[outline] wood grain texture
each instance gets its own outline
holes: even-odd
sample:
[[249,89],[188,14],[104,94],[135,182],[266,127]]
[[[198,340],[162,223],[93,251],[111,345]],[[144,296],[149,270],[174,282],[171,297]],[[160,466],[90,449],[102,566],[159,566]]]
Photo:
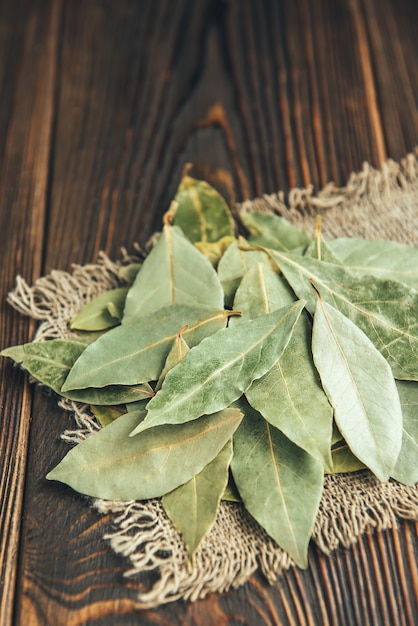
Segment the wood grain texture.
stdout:
[[[100,248],[117,257],[121,244],[131,249],[135,240],[144,243],[159,224],[175,192],[185,163],[193,162],[193,174],[214,184],[231,202],[311,183],[318,189],[331,179],[340,185],[367,160],[377,167],[387,156],[398,160],[418,143],[418,40],[416,36],[418,4],[411,0],[278,1],[260,0],[176,0],[88,0],[0,0],[0,104],[1,346],[25,341],[33,328],[4,304],[17,273],[30,281],[48,271],[94,260]],[[339,550],[327,559],[312,547],[308,571],[291,570],[271,587],[258,575],[240,589],[192,603],[178,602],[153,610],[137,612],[134,605],[139,582],[122,578],[126,564],[112,553],[102,538],[112,519],[98,516],[84,499],[63,486],[45,482],[44,475],[61,459],[68,447],[58,437],[69,421],[51,396],[27,386],[24,377],[8,363],[2,363],[0,453],[0,626],[171,625],[349,625],[384,624],[411,626],[416,618],[418,589],[416,524],[402,521],[399,530],[364,536],[349,550]]]
[[[34,325],[18,317],[6,306],[5,293],[14,286],[15,274],[22,273],[32,281],[40,275],[42,262],[51,134],[53,108],[52,103],[55,75],[56,33],[57,15],[56,10],[28,11],[14,23],[16,7],[21,10],[22,6],[14,7],[14,11],[3,3],[0,7],[0,18],[2,34],[0,46],[0,90],[2,94],[0,136],[0,188],[1,276],[0,329],[3,346],[26,342],[34,330]],[[31,398],[27,382],[17,370],[2,360],[0,378],[0,492],[1,511],[0,520],[0,624],[12,623],[14,608],[14,591],[20,575],[18,557],[22,517],[22,503],[25,486],[25,474],[31,410]]]

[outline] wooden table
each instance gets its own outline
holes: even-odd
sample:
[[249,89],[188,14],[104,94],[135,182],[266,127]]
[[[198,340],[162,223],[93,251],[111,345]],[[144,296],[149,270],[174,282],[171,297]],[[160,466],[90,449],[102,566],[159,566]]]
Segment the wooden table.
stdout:
[[[340,185],[367,160],[376,167],[387,158],[399,159],[418,144],[418,3],[414,0],[194,0],[0,0],[0,88],[1,347],[28,341],[35,327],[4,303],[18,273],[30,282],[54,268],[68,270],[72,264],[93,261],[100,249],[116,258],[122,244],[130,249],[136,240],[143,242],[159,227],[161,218],[174,194],[185,162],[193,162],[193,175],[209,180],[232,202],[311,183],[318,189],[331,179]],[[53,398],[29,385],[24,374],[2,359],[0,434],[0,626],[162,625],[205,626],[212,624],[390,625],[411,624],[417,619],[417,557],[416,524],[400,523],[398,530],[363,536],[351,550],[340,550],[327,559],[312,547],[308,571],[291,570],[273,587],[256,575],[241,589],[191,604],[180,602],[140,613],[134,610],[136,585],[123,579],[124,564],[101,538],[110,520],[95,513],[84,499],[62,485],[45,482],[45,473],[62,458],[68,447],[58,439],[67,419]]]

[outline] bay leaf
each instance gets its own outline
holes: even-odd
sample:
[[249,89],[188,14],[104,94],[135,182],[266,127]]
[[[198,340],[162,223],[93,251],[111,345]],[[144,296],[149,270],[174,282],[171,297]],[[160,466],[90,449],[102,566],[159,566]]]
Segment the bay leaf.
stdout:
[[368,240],[360,238],[339,238],[328,242],[329,246],[344,264],[364,274],[372,274],[382,278],[400,281],[418,290],[418,248],[392,241],[376,240]]
[[138,263],[130,263],[130,264],[123,266],[119,268],[118,273],[119,277],[123,280],[129,285],[133,283],[140,269],[142,264]]
[[286,252],[287,251],[308,245],[312,239],[307,233],[294,227],[289,221],[284,218],[274,214],[258,212],[240,212],[240,219],[249,232],[248,241],[253,244]]
[[232,472],[237,488],[247,510],[277,543],[283,549],[289,554],[300,567],[307,568],[307,552],[319,506],[323,484],[323,473],[322,464],[289,440],[286,436],[263,419],[261,415],[249,406],[238,403],[244,413],[244,417],[234,436],[234,454],[231,463]]
[[216,268],[218,264],[220,259],[223,255],[230,245],[236,241],[235,237],[230,236],[226,236],[215,242],[199,241],[194,244],[197,249],[208,259],[214,268]]
[[392,368],[395,378],[413,380],[418,379],[418,292],[411,288],[397,281],[386,280],[373,276],[356,275],[354,270],[350,270],[342,266],[295,255],[282,253],[271,250],[270,254],[299,298],[304,298],[307,302],[307,307],[313,314],[316,304],[316,289],[320,294],[322,299],[337,309],[358,326],[369,338],[387,360]]
[[174,200],[178,203],[173,223],[181,228],[190,242],[216,242],[226,236],[234,237],[235,230],[231,212],[224,198],[207,182],[195,179],[189,176],[183,176]]
[[183,234],[180,229],[165,224],[162,234],[142,265],[127,296],[122,324],[126,324],[140,318],[151,314],[161,308],[172,305],[206,306],[216,308],[223,308],[223,294],[222,287],[216,272],[210,263]]
[[59,391],[60,395],[72,400],[79,402],[101,406],[114,405],[124,405],[133,402],[146,402],[155,395],[152,387],[147,383],[142,383],[137,385],[111,385],[100,388],[87,388],[65,392]]
[[88,345],[95,341],[101,336],[106,333],[110,329],[106,329],[101,331],[72,331],[72,332],[68,339]]
[[321,235],[319,238],[315,237],[305,250],[303,256],[305,257],[312,258],[329,263],[333,263],[339,265],[343,265],[342,261],[337,255],[334,251],[329,242],[325,241]]
[[5,350],[0,354],[10,357],[42,384],[52,389],[58,394],[72,400],[89,404],[106,405],[123,404],[143,399],[149,400],[155,393],[149,384],[108,386],[101,389],[88,388],[75,390],[67,392],[61,390],[72,367],[87,347],[84,343],[68,340],[57,339],[41,342],[37,342],[11,347]]
[[302,314],[296,323],[289,342],[276,364],[262,377],[254,381],[244,394],[251,406],[258,410],[267,421],[280,430],[294,443],[320,461],[329,469],[332,465],[330,448],[332,432],[333,411],[323,390],[318,374],[314,365],[310,348],[312,331],[307,314]]
[[90,408],[93,413],[99,422],[102,428],[107,426],[127,412],[126,410],[118,406],[107,406],[91,405]]
[[[265,375],[255,380],[245,393],[247,400],[256,409],[274,426],[278,428],[300,447],[319,459],[329,468],[331,467],[330,444],[332,428],[332,409],[324,392],[314,365],[310,348],[311,340],[311,325],[306,315],[302,313],[295,325],[289,342],[279,359]],[[285,280],[274,271],[270,265],[257,263],[244,276],[234,298],[234,308],[242,312],[242,318],[231,318],[230,324],[240,324],[248,317],[253,318],[276,310],[281,306],[294,302],[295,296]]]
[[290,288],[286,280],[273,269],[269,263],[262,263],[258,262],[249,268],[248,272],[244,275],[236,292],[233,304],[233,309],[242,313],[242,317],[234,317],[229,320],[229,325],[232,326],[246,319],[251,319],[260,315],[272,312],[283,306],[292,304],[296,301],[296,297],[294,293]]
[[351,451],[347,444],[342,440],[337,443],[331,450],[332,460],[332,471],[326,471],[326,473],[338,474],[339,473],[345,473],[358,471],[367,468]]
[[62,389],[63,392],[90,387],[105,387],[109,385],[134,385],[158,379],[173,341],[181,327],[188,325],[184,333],[188,345],[192,346],[197,344],[206,336],[215,332],[226,324],[228,312],[221,310],[181,305],[173,305],[161,309],[130,323],[123,324],[109,331],[88,347],[74,365]]
[[244,275],[257,263],[269,263],[268,256],[262,252],[255,250],[243,251],[241,247],[249,244],[241,236],[239,241],[232,243],[221,258],[217,269],[224,293],[225,301],[225,306],[232,306],[236,291]]
[[110,328],[119,324],[122,315],[128,288],[117,288],[103,293],[93,299],[84,306],[71,321],[70,327],[74,330],[93,331],[98,331]]
[[140,410],[144,412],[144,418],[146,414],[146,405],[149,400],[142,399],[144,400],[140,400],[131,402],[125,404],[125,407],[127,412],[140,411]]
[[152,426],[168,423],[175,424],[197,419],[202,415],[223,409],[240,396],[254,380],[266,373],[277,360],[289,341],[293,328],[304,306],[304,302],[297,302],[267,315],[263,315],[230,328],[222,329],[193,348],[177,366],[168,372],[162,387],[147,406],[148,414],[145,420],[133,431],[132,435]]
[[343,438],[334,420],[332,429],[331,446],[332,448],[343,440]]
[[212,415],[208,415],[180,427],[171,425],[149,430],[138,438],[130,438],[129,433],[143,417],[142,411],[128,413],[92,435],[70,450],[61,462],[47,475],[47,479],[60,481],[70,486],[78,492],[89,496],[111,500],[139,500],[162,496],[190,479],[199,472],[216,456],[231,437],[241,421],[242,415],[238,409],[227,409]]
[[168,372],[180,362],[186,355],[190,350],[190,349],[183,337],[183,333],[186,327],[178,332],[166,359],[165,364],[156,384],[155,389],[156,393],[161,387]]
[[182,537],[187,549],[190,561],[193,562],[194,554],[215,522],[221,498],[228,483],[229,467],[233,452],[231,438],[213,460],[188,481],[162,497],[162,503],[166,513]]
[[61,387],[67,376],[71,368],[87,347],[85,343],[61,339],[55,339],[47,341],[29,343],[22,345],[9,347],[1,352],[1,355],[11,358],[34,377],[38,381],[44,385],[52,389],[57,393],[61,393]]
[[231,471],[229,474],[229,479],[226,487],[224,492],[222,496],[222,500],[230,502],[235,502],[239,503],[242,502],[241,498],[239,494],[232,476]]
[[397,385],[403,414],[403,426],[402,445],[400,453],[392,475],[396,480],[404,484],[412,486],[418,482],[418,383],[413,382],[397,381]]
[[334,416],[337,426],[354,455],[368,467],[382,481],[388,480],[395,466],[401,448],[402,432],[402,413],[397,388],[389,365],[367,337],[354,323],[320,298],[318,298],[313,325],[312,349],[314,361],[317,368],[325,391],[334,410]]

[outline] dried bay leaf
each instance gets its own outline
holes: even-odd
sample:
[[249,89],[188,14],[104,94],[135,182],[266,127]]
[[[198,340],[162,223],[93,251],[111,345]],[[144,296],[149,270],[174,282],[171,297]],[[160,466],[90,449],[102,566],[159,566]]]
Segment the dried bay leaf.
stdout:
[[229,207],[219,192],[206,182],[185,175],[180,184],[175,199],[177,206],[173,223],[181,228],[188,239],[192,242],[217,242],[224,236],[234,237],[235,227]]
[[236,291],[244,275],[257,263],[269,263],[268,255],[256,250],[244,251],[240,248],[248,243],[241,236],[239,241],[232,243],[221,258],[217,269],[224,293],[226,306],[232,306]]
[[[311,340],[311,325],[306,315],[302,313],[295,325],[289,342],[279,359],[265,375],[255,380],[245,393],[247,400],[257,410],[274,426],[278,428],[297,445],[331,467],[330,451],[333,415],[332,409],[322,388],[314,365],[310,348]],[[243,313],[242,318],[231,318],[230,323],[239,324],[248,317],[252,318],[277,310],[281,305],[294,303],[295,295],[281,275],[280,277],[269,264],[257,264],[249,270],[243,279],[234,299],[234,307]]]
[[210,262],[215,269],[218,264],[220,259],[223,255],[230,245],[236,241],[235,237],[230,236],[226,236],[215,242],[209,242],[201,241],[195,242],[195,246]]
[[231,467],[236,486],[247,510],[267,532],[295,561],[300,567],[307,568],[307,550],[317,514],[323,486],[323,473],[322,464],[297,446],[278,430],[272,426],[255,410],[240,401],[237,405],[241,407],[244,417],[233,438],[234,452]]
[[333,411],[323,390],[314,364],[310,348],[311,334],[311,324],[306,314],[302,314],[296,323],[289,342],[276,364],[262,377],[254,381],[245,394],[250,405],[261,413],[266,420],[285,434],[291,441],[323,463],[328,469],[332,467],[331,454],[330,450],[332,433]]
[[52,389],[58,394],[72,400],[89,404],[106,405],[123,404],[144,399],[149,400],[155,393],[148,383],[127,386],[123,385],[107,386],[101,389],[88,388],[75,390],[63,393],[62,388],[72,367],[87,347],[85,343],[73,341],[57,339],[43,342],[36,342],[13,347],[4,350],[1,355],[10,357],[42,384]]
[[267,315],[263,315],[230,328],[226,328],[207,338],[189,352],[185,358],[168,373],[161,389],[148,404],[148,414],[145,420],[133,431],[132,436],[152,426],[168,423],[175,424],[197,419],[202,415],[220,410],[239,398],[254,380],[265,374],[277,360],[289,341],[294,326],[304,306],[304,302],[297,302]]
[[126,324],[140,318],[153,313],[158,309],[171,305],[205,306],[223,308],[223,294],[222,287],[216,272],[210,263],[183,234],[178,228],[165,225],[162,233],[156,244],[144,261],[127,296],[122,324]]
[[364,274],[372,274],[382,278],[400,281],[418,290],[418,248],[391,241],[377,240],[368,240],[360,238],[339,238],[328,242],[329,246],[344,264]]
[[228,311],[182,305],[173,305],[159,310],[130,323],[123,324],[109,331],[88,347],[74,365],[62,389],[66,392],[87,387],[105,387],[109,385],[134,385],[158,379],[173,341],[182,327],[188,325],[183,334],[189,346],[196,345],[205,337],[225,326],[228,315]]
[[151,386],[147,383],[143,383],[136,385],[111,385],[101,388],[88,388],[66,392],[59,391],[60,395],[75,401],[101,406],[116,405],[122,405],[133,402],[146,402],[155,395]]
[[36,380],[52,389],[57,393],[61,393],[61,387],[67,376],[71,368],[87,347],[85,343],[60,339],[41,342],[35,342],[22,345],[9,347],[1,352],[2,356],[10,357],[32,375]]
[[334,420],[333,423],[332,429],[331,446],[332,448],[337,444],[343,440],[343,438]]
[[194,554],[214,523],[216,518],[221,498],[225,491],[228,482],[229,468],[233,452],[231,439],[225,445],[215,458],[198,473],[185,483],[163,496],[162,503],[166,513],[176,528],[180,533],[185,544],[191,561],[192,561]]
[[311,313],[315,310],[317,296],[315,289],[320,293],[322,299],[337,309],[352,321],[365,333],[387,360],[392,368],[395,378],[413,380],[418,379],[418,292],[400,282],[382,279],[372,276],[356,275],[354,271],[341,266],[291,254],[285,254],[271,250],[270,254],[281,270],[299,298],[304,298]]
[[312,347],[313,357],[324,389],[334,410],[334,417],[340,431],[354,455],[368,467],[382,481],[388,480],[395,466],[401,448],[402,432],[402,412],[395,381],[388,363],[362,331],[350,320],[320,298],[318,298],[313,325]]
[[305,250],[303,256],[305,257],[312,258],[329,263],[333,263],[339,265],[343,265],[343,263],[334,251],[327,241],[326,241],[321,237],[315,237]]
[[222,500],[230,502],[242,502],[241,498],[239,494],[232,476],[230,471],[228,483],[222,496]]
[[91,405],[90,408],[93,413],[99,422],[102,428],[104,428],[123,415],[128,411],[117,406],[105,406]]
[[234,317],[229,320],[230,327],[241,322],[246,319],[251,319],[260,315],[272,312],[283,306],[293,304],[296,300],[296,296],[289,286],[286,280],[273,269],[269,263],[257,263],[252,266],[244,276],[236,292],[233,305],[233,309],[242,313],[242,317]]
[[274,214],[258,212],[240,212],[240,219],[250,234],[248,238],[249,242],[253,244],[286,252],[293,249],[308,245],[313,239],[303,231],[296,228],[292,225],[284,218]]
[[187,327],[180,329],[175,339],[166,359],[164,367],[158,379],[157,383],[155,387],[155,393],[161,388],[167,373],[181,361],[190,350],[190,349],[183,337],[183,333],[186,328]]
[[133,385],[158,379],[173,341],[180,329],[187,325],[183,334],[190,346],[196,345],[205,337],[224,327],[228,318],[228,312],[224,310],[212,309],[205,307],[192,307],[184,305],[171,305],[130,323],[123,324],[109,331],[88,347],[74,365],[63,387],[63,392],[86,387],[104,387],[108,385]]
[[121,279],[125,281],[130,286],[134,281],[140,269],[142,264],[138,263],[130,263],[130,264],[123,266],[118,270],[118,274]]
[[204,416],[199,420],[180,426],[169,425],[149,430],[139,438],[130,438],[129,434],[135,426],[143,417],[143,411],[129,412],[75,446],[47,476],[48,480],[57,480],[67,484],[80,493],[94,497],[112,500],[139,500],[162,496],[189,480],[203,469],[217,455],[234,433],[242,418],[242,413],[237,409],[226,409],[215,414]]
[[149,400],[140,400],[138,401],[130,402],[125,404],[125,407],[127,412],[140,411],[140,410],[144,412],[144,418],[146,414],[145,408],[146,410],[146,405]]
[[116,326],[121,320],[128,288],[119,288],[107,291],[101,294],[86,304],[72,320],[70,326],[72,330],[95,331],[104,330]]
[[95,341],[101,336],[110,330],[108,329],[100,331],[73,331],[68,339],[78,342],[86,344],[84,345],[89,345]]
[[418,383],[413,382],[397,381],[397,385],[403,414],[403,430],[401,451],[394,469],[391,476],[398,481],[411,486],[418,482]]
[[331,450],[332,460],[332,472],[325,471],[332,474],[354,472],[367,468],[351,451],[347,444],[342,440],[335,445]]

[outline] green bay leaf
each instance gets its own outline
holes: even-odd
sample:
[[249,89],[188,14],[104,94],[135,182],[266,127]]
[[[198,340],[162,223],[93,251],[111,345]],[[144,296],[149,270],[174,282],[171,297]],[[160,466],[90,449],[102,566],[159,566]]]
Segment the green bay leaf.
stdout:
[[242,502],[241,498],[239,494],[232,476],[231,471],[229,474],[229,479],[226,487],[224,492],[222,496],[222,500],[230,502],[235,502],[239,503]]
[[132,434],[136,434],[149,427],[166,423],[181,423],[198,418],[202,415],[222,409],[241,396],[253,381],[265,374],[277,360],[289,341],[293,327],[301,313],[304,303],[298,302],[270,314],[246,321],[231,328],[226,328],[207,338],[189,352],[185,358],[168,373],[161,389],[148,404],[148,414],[146,418]]
[[118,406],[107,406],[91,405],[90,408],[93,413],[99,422],[102,428],[107,426],[127,412],[126,410]]
[[138,263],[132,263],[123,266],[118,270],[118,274],[121,279],[125,281],[128,285],[132,285],[140,269],[142,264]]
[[54,469],[47,475],[47,479],[61,481],[80,493],[94,497],[112,500],[139,500],[162,496],[189,480],[203,469],[220,451],[231,437],[242,419],[242,413],[236,409],[227,409],[212,415],[208,415],[196,421],[180,426],[165,426],[149,430],[139,438],[130,438],[129,434],[135,426],[143,417],[143,411],[127,413],[74,447]]
[[190,349],[183,336],[185,328],[180,330],[174,340],[171,348],[166,359],[165,364],[156,384],[155,389],[156,393],[161,387],[168,372],[180,362],[186,355],[190,350]]
[[212,266],[216,268],[218,264],[220,259],[223,255],[230,245],[236,241],[235,237],[229,236],[224,236],[219,241],[213,242],[198,241],[194,244],[197,249],[209,260]]
[[398,481],[411,486],[418,482],[418,383],[414,382],[397,381],[397,386],[400,398],[403,416],[403,424],[402,447],[396,464],[391,476]]
[[162,497],[162,503],[166,513],[180,533],[185,544],[191,561],[200,544],[215,522],[221,498],[225,491],[228,481],[229,467],[233,452],[231,438],[225,445],[215,458],[198,473],[187,482]]
[[388,480],[395,466],[401,448],[402,430],[402,413],[397,388],[389,365],[367,337],[356,325],[334,308],[319,298],[314,316],[312,346],[313,357],[324,389],[334,410],[334,415],[337,426],[354,455],[368,467],[381,480]]
[[315,289],[319,292],[323,300],[337,309],[358,326],[369,338],[388,361],[396,378],[408,380],[418,380],[418,292],[400,282],[382,279],[375,276],[356,275],[355,270],[350,270],[342,266],[295,255],[282,253],[271,250],[270,254],[299,298],[304,298],[307,302],[307,307],[313,315],[317,297]]
[[217,242],[223,237],[234,237],[234,224],[230,210],[223,197],[207,182],[195,179],[189,176],[184,176],[179,186],[175,199],[177,206],[173,223],[181,228],[188,239],[192,242]]
[[[295,325],[289,342],[279,359],[265,375],[254,381],[245,394],[250,404],[256,409],[274,426],[278,428],[300,447],[325,463],[327,467],[331,467],[330,444],[332,429],[332,409],[322,388],[312,358],[310,349],[311,339],[311,325],[306,315],[302,313]],[[295,301],[295,296],[285,280],[274,271],[270,265],[256,263],[243,278],[234,298],[234,308],[242,312],[242,318],[231,318],[230,325],[241,324],[246,317],[253,318],[276,310],[285,304],[290,304]]]
[[296,228],[286,219],[277,215],[273,214],[258,212],[241,212],[240,217],[241,221],[250,233],[248,238],[250,243],[285,252],[294,249],[307,245],[311,242],[312,238],[303,231]]
[[342,440],[337,443],[331,450],[332,460],[332,470],[325,472],[335,474],[353,472],[367,468],[351,451],[347,444]]
[[1,355],[11,358],[34,377],[37,381],[61,394],[61,387],[73,365],[85,350],[87,345],[82,342],[59,339],[49,340],[50,341],[35,342],[22,345],[9,347],[1,352]]
[[100,388],[91,388],[79,389],[66,392],[58,392],[63,396],[74,401],[101,406],[116,405],[120,405],[135,402],[146,402],[155,395],[151,386],[147,382],[135,385],[111,385]]
[[305,250],[303,256],[308,258],[312,258],[329,263],[333,263],[339,265],[343,265],[343,263],[334,251],[327,241],[326,241],[321,237],[315,237]]
[[239,240],[231,244],[220,259],[217,269],[224,293],[226,307],[232,305],[236,291],[244,275],[257,263],[269,263],[268,256],[262,252],[256,250],[243,251],[241,247],[249,244],[242,237]]
[[63,392],[62,388],[72,368],[87,347],[86,343],[58,339],[41,342],[35,342],[9,348],[3,351],[1,355],[10,357],[42,384],[52,389],[58,394],[69,399],[87,404],[106,405],[124,404],[145,399],[149,400],[155,393],[148,383],[136,385],[115,385],[107,386],[101,389],[87,388]]
[[383,278],[402,282],[418,290],[418,248],[392,241],[376,240],[368,240],[360,238],[339,238],[328,242],[329,246],[344,264],[363,274],[372,274]]
[[249,268],[248,272],[244,275],[236,292],[233,305],[233,309],[242,313],[242,317],[234,317],[229,320],[229,324],[231,327],[236,324],[240,324],[244,319],[251,319],[264,314],[272,312],[286,305],[290,305],[296,301],[296,297],[294,293],[290,288],[286,280],[275,271],[269,263],[262,263],[258,262]]
[[144,411],[144,417],[145,419],[146,411],[146,405],[149,400],[140,400],[126,403],[125,406],[127,412],[140,411],[138,410]]
[[311,338],[311,324],[306,314],[302,314],[295,326],[289,342],[276,364],[262,377],[254,381],[245,394],[250,405],[260,412],[267,421],[280,430],[294,443],[330,468],[332,464],[330,451],[332,431],[333,411],[324,392],[314,365],[310,348]]
[[236,486],[247,510],[267,532],[294,560],[301,567],[307,567],[307,551],[318,510],[323,486],[323,473],[322,464],[297,446],[278,430],[269,424],[260,414],[250,407],[239,403],[245,416],[234,436],[234,452],[231,467]]
[[158,241],[145,260],[136,277],[134,282],[127,295],[122,324],[129,323],[152,313],[161,308],[171,305],[177,305],[204,306],[216,308],[223,308],[223,292],[217,273],[209,262],[182,233],[178,228],[165,225]]
[[88,347],[74,365],[63,387],[63,392],[88,387],[104,387],[110,385],[134,385],[158,379],[172,344],[179,330],[187,325],[183,335],[188,345],[192,346],[197,344],[205,337],[225,326],[228,315],[228,311],[181,305],[173,305],[159,310],[134,322],[124,324],[109,331]]
[[116,326],[121,320],[128,288],[118,288],[104,292],[86,304],[72,320],[70,326],[72,330],[95,331],[104,330]]

